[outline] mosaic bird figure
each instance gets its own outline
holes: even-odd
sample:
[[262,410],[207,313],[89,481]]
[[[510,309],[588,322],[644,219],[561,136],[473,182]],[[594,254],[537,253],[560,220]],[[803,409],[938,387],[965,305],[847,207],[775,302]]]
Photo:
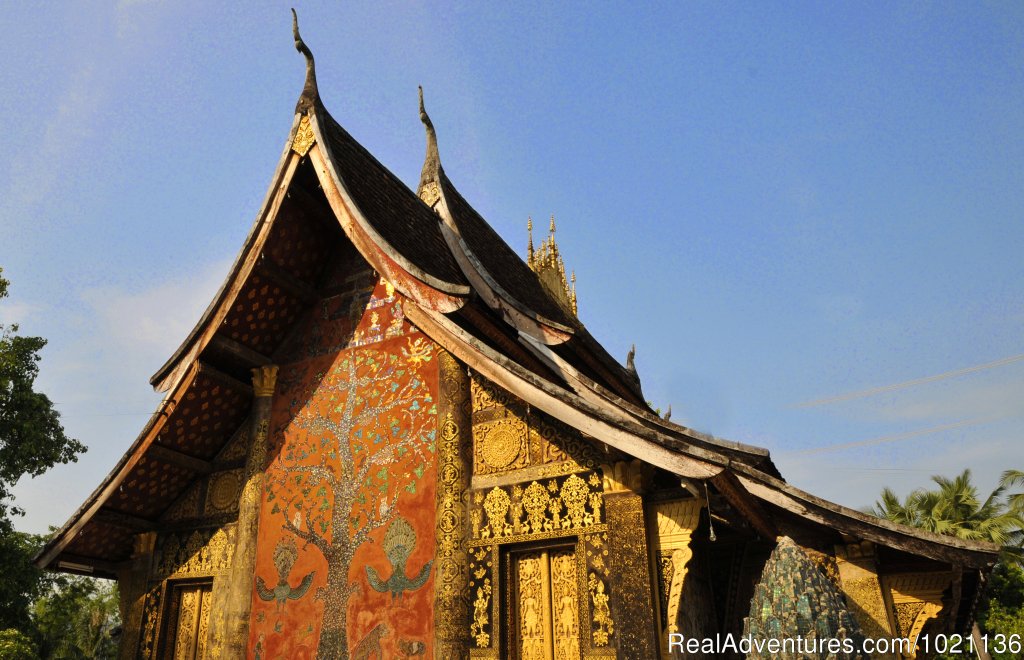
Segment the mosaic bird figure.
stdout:
[[303,577],[299,585],[293,589],[289,583],[289,575],[298,555],[294,539],[288,538],[278,543],[274,553],[273,560],[279,576],[278,582],[272,589],[268,588],[262,577],[256,576],[256,591],[261,600],[268,601],[275,601],[278,612],[282,609],[288,599],[296,600],[304,596],[309,589],[315,575],[315,570]]
[[416,544],[416,533],[405,519],[398,517],[392,522],[384,536],[382,546],[392,568],[391,576],[384,581],[373,567],[366,566],[367,579],[372,589],[382,593],[390,592],[393,598],[399,598],[406,591],[413,591],[423,586],[429,577],[432,561],[428,561],[412,579],[406,575],[406,563]]

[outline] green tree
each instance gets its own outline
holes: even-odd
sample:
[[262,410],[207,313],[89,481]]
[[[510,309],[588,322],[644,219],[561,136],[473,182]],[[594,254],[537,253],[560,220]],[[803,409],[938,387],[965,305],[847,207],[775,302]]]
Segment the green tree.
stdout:
[[[33,389],[39,370],[40,352],[47,342],[43,338],[17,335],[18,324],[0,325],[0,533],[10,532],[10,515],[23,513],[11,503],[11,489],[23,475],[38,476],[55,464],[74,461],[77,454],[86,450],[85,446],[65,434],[58,413],[47,396]],[[7,297],[9,284],[0,267],[0,301]]]
[[[868,512],[891,521],[965,539],[991,542],[1002,546],[1001,562],[995,568],[976,615],[975,638],[983,631],[989,635],[1024,635],[1024,572],[1021,567],[1024,532],[1024,493],[1007,493],[1008,489],[1024,484],[1024,471],[1010,470],[1003,473],[999,486],[981,501],[976,487],[971,483],[971,471],[966,469],[962,474],[952,479],[940,476],[931,477],[938,489],[916,489],[902,501],[890,488],[883,489],[880,500]],[[1015,654],[992,654],[996,660],[1016,658]]]
[[35,641],[39,650],[40,657],[50,660],[59,660],[83,658],[110,658],[117,655],[117,642],[112,634],[120,624],[116,583],[105,580],[76,576],[63,576],[56,580],[50,592],[35,602],[32,611]]
[[[26,652],[25,638],[32,638],[37,631],[31,605],[52,592],[58,578],[47,576],[32,563],[32,557],[41,547],[46,538],[15,532],[12,517],[23,513],[12,501],[11,489],[24,475],[37,476],[55,464],[71,462],[86,447],[65,434],[58,413],[47,396],[34,390],[39,370],[40,352],[47,342],[43,338],[19,336],[17,324],[0,325],[0,576],[0,632],[0,653],[12,652],[15,657],[34,657],[34,652]],[[0,268],[0,302],[7,297],[9,285]]]
[[47,537],[22,533],[9,530],[5,533],[0,533],[0,574],[3,578],[0,582],[0,629],[13,628],[25,631],[31,627],[31,618],[29,606],[48,591],[55,578],[38,569],[32,562],[33,556],[44,544]]
[[18,629],[10,628],[0,630],[0,660],[23,660],[38,657],[38,651],[35,645],[29,637]]
[[1015,471],[1005,472],[999,486],[983,500],[979,496],[978,490],[971,482],[971,471],[967,469],[953,479],[934,475],[931,480],[938,485],[937,489],[918,489],[910,493],[902,502],[890,488],[885,488],[870,513],[891,521],[966,540],[987,541],[1003,546],[1005,556],[1020,558],[1020,531],[1024,526],[1024,510],[1012,504],[1021,501],[1021,495],[1013,494],[1004,499],[1005,491],[1014,484]]

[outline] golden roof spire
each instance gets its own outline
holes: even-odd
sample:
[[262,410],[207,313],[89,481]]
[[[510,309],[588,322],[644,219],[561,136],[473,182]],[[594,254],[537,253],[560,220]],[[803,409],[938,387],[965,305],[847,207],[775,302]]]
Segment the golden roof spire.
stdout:
[[549,225],[549,234],[541,243],[539,249],[535,250],[532,237],[532,217],[528,217],[528,241],[527,262],[531,269],[535,271],[545,289],[568,311],[575,315],[577,314],[577,306],[575,286],[575,273],[571,277],[571,287],[566,275],[564,262],[555,239],[556,225],[553,213]]
[[528,221],[527,225],[528,233],[528,242],[527,263],[533,270],[534,266],[534,247],[532,233],[533,226],[532,223],[532,217],[528,216]]
[[570,300],[572,308],[573,314],[577,316],[577,305],[576,282],[576,278],[574,269],[571,274],[571,287]]

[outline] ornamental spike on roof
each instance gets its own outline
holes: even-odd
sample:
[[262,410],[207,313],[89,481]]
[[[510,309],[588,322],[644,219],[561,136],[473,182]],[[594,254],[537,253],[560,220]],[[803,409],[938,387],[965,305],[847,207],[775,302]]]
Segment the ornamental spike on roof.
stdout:
[[299,30],[296,10],[292,7],[293,23],[293,35],[297,51],[303,54],[306,60],[306,74],[304,87],[296,106],[296,113],[304,113],[320,102],[316,78],[314,57],[311,51],[302,39]]
[[560,305],[574,316],[578,316],[575,287],[575,274],[573,273],[571,282],[566,276],[565,265],[555,238],[556,226],[554,213],[550,216],[549,235],[541,244],[540,250],[535,252],[533,248],[532,235],[532,218],[528,219],[528,228],[529,238],[527,263],[537,274],[543,286],[548,292]]

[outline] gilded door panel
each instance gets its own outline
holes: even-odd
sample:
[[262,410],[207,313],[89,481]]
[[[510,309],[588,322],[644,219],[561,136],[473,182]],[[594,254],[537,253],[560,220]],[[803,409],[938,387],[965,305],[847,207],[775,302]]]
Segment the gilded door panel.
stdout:
[[577,581],[575,561],[572,550],[562,550],[551,554],[552,621],[554,654],[555,660],[573,660],[580,658]]
[[567,548],[545,550],[520,554],[515,557],[513,565],[516,573],[516,607],[514,628],[517,632],[515,643],[516,656],[522,660],[577,660],[580,656],[579,629],[579,606],[574,549]]
[[205,656],[206,638],[208,630],[209,616],[212,593],[212,585],[208,583],[202,584],[176,585],[171,587],[172,595],[166,615],[166,635],[162,657],[175,660],[199,660]]

